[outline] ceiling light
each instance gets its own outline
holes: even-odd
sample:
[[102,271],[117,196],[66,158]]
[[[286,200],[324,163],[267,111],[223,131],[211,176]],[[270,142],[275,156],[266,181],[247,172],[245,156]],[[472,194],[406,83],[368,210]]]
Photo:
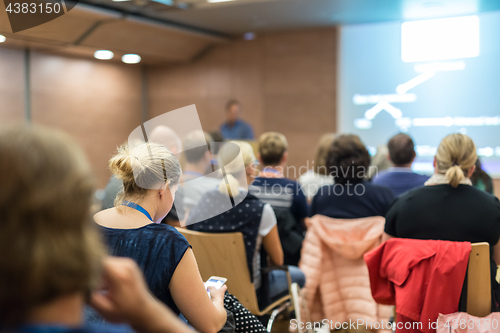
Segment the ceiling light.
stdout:
[[112,59],[114,55],[112,51],[106,50],[97,50],[99,51],[95,51],[94,56],[96,59],[103,60],[108,60]]
[[2,43],[6,41],[6,37],[2,35],[0,35],[0,43]]
[[235,1],[233,0],[207,0],[208,3],[217,3],[222,2]]
[[140,62],[141,61],[141,57],[139,55],[135,54],[126,54],[122,56],[122,60],[124,63],[131,64],[136,64]]

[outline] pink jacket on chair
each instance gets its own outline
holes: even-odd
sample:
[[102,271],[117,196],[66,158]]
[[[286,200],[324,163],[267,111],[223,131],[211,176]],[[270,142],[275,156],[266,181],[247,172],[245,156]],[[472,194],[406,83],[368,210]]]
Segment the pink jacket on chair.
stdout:
[[382,321],[387,322],[392,312],[392,307],[377,304],[372,297],[368,272],[363,256],[367,252],[375,248],[381,243],[381,239],[384,229],[385,219],[380,216],[357,219],[335,219],[320,215],[316,215],[307,221],[308,227],[301,254],[300,268],[306,276],[306,284],[302,291],[305,296],[313,321],[320,321],[324,319],[335,322],[345,322],[361,320],[373,323]]

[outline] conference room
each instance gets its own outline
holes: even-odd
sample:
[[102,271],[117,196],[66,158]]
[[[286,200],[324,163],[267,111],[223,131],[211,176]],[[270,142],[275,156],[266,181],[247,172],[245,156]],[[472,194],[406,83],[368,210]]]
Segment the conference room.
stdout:
[[500,110],[497,98],[500,85],[500,1],[491,0],[3,0],[0,11],[0,331],[19,332],[321,332],[475,333],[500,332],[500,274],[496,276],[500,257]]

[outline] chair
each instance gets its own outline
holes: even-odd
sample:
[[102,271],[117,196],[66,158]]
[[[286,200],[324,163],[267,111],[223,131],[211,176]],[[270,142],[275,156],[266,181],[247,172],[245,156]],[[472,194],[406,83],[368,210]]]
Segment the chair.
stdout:
[[310,316],[309,310],[307,306],[307,303],[304,297],[301,293],[300,288],[297,283],[293,283],[291,287],[292,302],[295,309],[295,313],[297,322],[297,333],[315,333],[311,327],[307,328],[307,323],[312,323]]
[[[237,297],[240,302],[253,314],[257,316],[261,316],[271,314],[268,324],[267,330],[269,331],[277,315],[284,310],[290,305],[290,294],[287,295],[277,300],[263,309],[259,308],[255,287],[251,280],[250,273],[248,269],[243,236],[240,232],[232,233],[206,233],[188,230],[183,228],[176,228],[185,237],[192,247],[202,277],[205,281],[212,276],[219,276],[227,278],[226,284],[230,293]],[[289,288],[291,284],[291,278],[287,271],[288,282]],[[281,266],[275,269],[286,269],[286,267]]]
[[485,317],[491,313],[491,291],[490,268],[490,259],[489,244],[485,242],[481,243],[473,243],[471,246],[471,250],[468,267],[467,298],[467,313],[477,317]]

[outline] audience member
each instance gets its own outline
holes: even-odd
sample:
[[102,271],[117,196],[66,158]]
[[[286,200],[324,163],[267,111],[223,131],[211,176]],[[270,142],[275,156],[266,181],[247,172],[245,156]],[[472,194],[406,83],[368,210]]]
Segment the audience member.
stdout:
[[386,170],[380,172],[374,176],[372,180],[373,184],[389,187],[395,196],[398,196],[410,189],[423,186],[425,182],[429,177],[412,172],[411,166],[416,156],[413,140],[408,134],[400,133],[391,138],[388,143],[389,156],[392,166]]
[[[180,138],[174,130],[164,125],[159,125],[152,130],[148,138],[148,141],[158,143],[164,145],[175,156],[179,159],[182,149],[182,144]],[[179,185],[172,208],[162,221],[162,222],[177,227],[181,225],[181,223],[185,218],[184,195],[184,190],[182,186]]]
[[259,160],[263,169],[259,176],[254,179],[250,192],[265,203],[270,203],[276,214],[278,222],[278,229],[284,252],[285,258],[285,264],[297,266],[300,258],[300,251],[303,239],[304,227],[304,220],[308,215],[308,206],[306,198],[297,181],[285,178],[283,171],[287,164],[288,152],[288,144],[286,138],[282,134],[274,132],[269,132],[261,135],[259,139]]
[[[182,145],[179,136],[170,128],[163,125],[159,125],[152,130],[148,138],[149,141],[159,143],[165,145],[174,155],[179,154],[182,150]],[[114,207],[114,201],[117,195],[123,187],[122,181],[112,175],[108,183],[105,188],[105,196],[102,202],[102,209],[106,209]],[[141,144],[143,141],[135,140],[133,145],[128,146],[133,146]],[[176,214],[174,206],[171,215]],[[183,216],[182,209],[180,211],[182,220]],[[178,206],[178,199],[174,205]]]
[[209,132],[210,137],[211,135],[212,141],[210,145],[212,156],[212,165],[216,168],[214,169],[218,169],[218,164],[217,157],[220,149],[225,141],[225,139],[221,132],[218,130],[214,130]]
[[336,135],[328,133],[330,134],[324,134],[320,139],[316,148],[315,159],[313,169],[308,170],[308,171],[300,176],[298,180],[305,194],[308,201],[311,201],[314,196],[321,187],[325,185],[329,185],[333,184],[333,178],[329,174],[326,167],[326,159],[329,147],[330,147]]
[[477,159],[476,147],[471,138],[463,134],[456,133],[448,135],[441,141],[434,159],[435,174],[426,182],[424,187],[407,192],[397,199],[387,214],[385,230],[387,238],[393,237],[419,239],[478,242],[486,242],[490,243],[492,278],[492,290],[498,293],[498,285],[495,280],[496,272],[496,263],[500,262],[500,246],[498,242],[500,238],[500,204],[497,198],[485,192],[472,187],[470,178],[475,170],[475,163]]
[[[228,183],[224,179],[220,184],[219,189],[206,193],[200,201],[199,205],[191,211],[188,220],[188,228],[195,231],[218,233],[239,232],[243,234],[249,270],[254,284],[258,292],[259,298],[273,299],[282,294],[288,292],[288,285],[285,270],[273,270],[268,275],[268,283],[269,295],[263,295],[259,292],[262,285],[260,248],[263,246],[273,265],[283,265],[283,252],[279,236],[275,214],[271,206],[262,202],[256,197],[248,192],[247,188],[241,186],[241,182],[248,184],[252,182],[256,169],[254,165],[256,161],[252,147],[248,143],[241,141],[231,141],[230,143],[239,146],[244,162],[244,171],[235,163],[231,163],[234,158],[233,148],[230,144],[224,145],[219,154],[219,164],[224,166]],[[235,202],[239,202],[238,205],[218,215],[208,219],[202,217],[215,207],[224,206],[229,194],[233,197]],[[296,267],[290,265],[288,269],[292,278],[292,282],[297,282],[302,288],[305,283],[304,274]],[[203,221],[198,223],[190,224],[190,219],[192,222]]]
[[[150,296],[137,265],[130,259],[105,257],[105,249],[90,216],[90,207],[94,184],[90,169],[83,152],[69,137],[53,130],[31,127],[13,127],[0,130],[0,149],[2,156],[0,167],[0,180],[2,187],[0,194],[0,272],[0,330],[25,332],[61,332],[65,331],[84,332],[122,332],[120,328],[85,327],[82,320],[86,300],[109,321],[126,323],[139,332],[193,332],[162,304]],[[101,279],[106,289],[105,293],[97,290]]]
[[491,194],[494,194],[493,182],[492,179],[482,168],[481,162],[479,158],[476,161],[475,165],[476,167],[474,172],[470,178],[471,178],[472,185],[476,188],[487,192]]
[[383,145],[378,147],[377,146],[377,150],[371,161],[371,164],[368,171],[368,176],[366,177],[370,180],[378,173],[391,167],[391,163],[389,159],[389,151],[387,145]]
[[226,121],[222,126],[221,124],[220,130],[224,138],[228,140],[254,140],[254,134],[251,126],[240,118],[241,112],[242,107],[239,101],[232,99],[227,102],[225,107],[226,113]]
[[220,183],[220,179],[207,176],[207,170],[210,170],[212,155],[210,151],[210,143],[212,139],[208,133],[200,131],[193,131],[188,135],[184,141],[185,152],[184,150],[185,162],[184,171],[183,175],[184,201],[185,210],[188,212],[197,205],[201,197],[207,192],[216,189]]
[[209,298],[198,270],[192,250],[185,238],[173,227],[163,224],[158,224],[166,215],[172,206],[181,173],[180,165],[174,155],[162,145],[154,143],[145,143],[131,150],[125,146],[120,148],[117,155],[110,160],[109,165],[113,174],[123,181],[124,188],[115,201],[116,207],[99,212],[94,217],[95,222],[101,226],[109,248],[114,255],[132,258],[139,264],[154,295],[172,309],[177,314],[181,313],[198,332],[217,332],[222,328],[226,320],[226,314],[223,304],[225,288],[210,290],[211,298]]
[[341,135],[334,140],[328,152],[326,164],[329,173],[333,176],[335,184],[322,187],[318,192],[313,199],[311,209],[311,216],[318,214],[334,218],[360,218],[374,216],[385,216],[394,198],[391,190],[385,187],[372,184],[368,181],[364,181],[370,162],[370,156],[366,148],[357,135]]

